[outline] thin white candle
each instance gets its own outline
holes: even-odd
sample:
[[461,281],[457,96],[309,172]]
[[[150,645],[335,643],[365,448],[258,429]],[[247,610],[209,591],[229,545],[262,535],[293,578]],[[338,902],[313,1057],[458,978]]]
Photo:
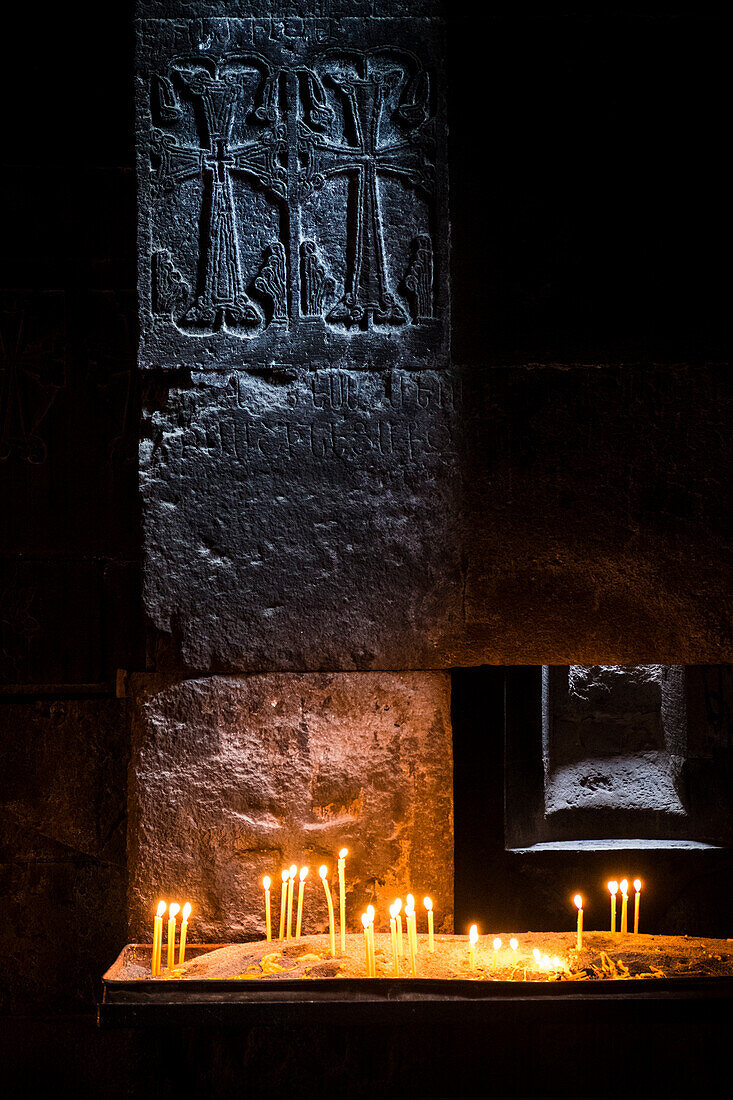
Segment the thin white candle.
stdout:
[[180,967],[185,961],[185,957],[187,933],[187,927],[188,919],[191,913],[192,908],[190,903],[185,902],[182,912],[182,921],[181,925],[178,964]]
[[282,871],[281,878],[282,883],[281,892],[280,910],[279,937],[280,941],[284,938],[285,930],[285,924],[287,901],[287,894],[289,878],[289,871],[286,869]]
[[174,966],[175,943],[176,927],[176,916],[180,909],[180,905],[174,902],[169,905],[169,915],[167,935],[167,964],[168,970],[172,970]]
[[348,853],[348,849],[344,847],[339,852],[338,864],[339,896],[340,928],[341,950],[344,954],[346,949],[345,943],[346,929],[345,906],[345,860]]
[[330,952],[332,957],[336,955],[335,936],[335,922],[333,904],[330,888],[327,878],[328,870],[324,864],[319,869],[319,874],[323,884],[328,906],[329,920]]
[[616,895],[618,891],[618,883],[614,880],[607,883],[611,898],[611,933],[615,935],[616,929]]
[[414,908],[408,906],[405,910],[407,929],[408,944],[410,952],[410,963],[412,976],[416,978],[416,937],[413,937],[413,923],[415,919]]
[[305,866],[300,868],[299,877],[299,884],[296,927],[296,939],[301,938],[301,930],[304,889],[305,879],[308,873],[309,868]]
[[374,926],[375,910],[371,903],[367,908],[367,915],[369,923],[368,928],[370,951],[370,955],[371,977],[376,978],[376,962],[375,951]]
[[433,910],[433,905],[432,900],[428,897],[424,897],[424,904],[427,911],[428,937],[428,948],[431,953],[435,952],[434,935]]
[[271,880],[269,876],[265,876],[263,879],[263,883],[265,898],[266,932],[266,937],[267,941],[271,941],[272,937],[271,916],[271,901],[270,894]]
[[160,976],[161,966],[163,924],[162,918],[167,908],[167,903],[162,899],[158,905],[154,923],[153,948],[151,967],[151,976]]
[[639,930],[639,920],[640,898],[641,887],[642,885],[641,880],[637,878],[634,881],[635,894],[634,905],[634,935],[638,934]]
[[578,951],[582,950],[583,920],[583,900],[581,894],[576,894],[574,898],[574,903],[578,909],[577,924],[576,949]]
[[366,977],[369,978],[372,976],[371,971],[371,955],[369,935],[369,920],[367,915],[365,912],[362,916],[362,921],[364,933],[365,965]]
[[393,975],[399,978],[399,958],[397,946],[397,939],[396,922],[397,912],[396,905],[394,902],[390,908],[390,928],[393,958]]
[[497,970],[498,966],[498,953],[502,946],[502,942],[499,937],[495,937],[493,941],[494,957],[494,970]]
[[622,895],[622,901],[621,924],[620,930],[622,934],[626,934],[628,930],[628,881],[624,878],[620,883],[620,887]]
[[289,870],[288,882],[287,903],[286,932],[286,939],[292,938],[292,916],[294,888],[294,882],[298,869],[296,864],[292,864]]
[[401,899],[397,898],[395,902],[396,912],[397,947],[399,956],[402,957],[404,954],[402,923],[402,913],[401,915],[402,904]]
[[471,971],[475,971],[475,947],[478,940],[478,934],[477,925],[473,924],[470,928],[469,933],[469,964]]

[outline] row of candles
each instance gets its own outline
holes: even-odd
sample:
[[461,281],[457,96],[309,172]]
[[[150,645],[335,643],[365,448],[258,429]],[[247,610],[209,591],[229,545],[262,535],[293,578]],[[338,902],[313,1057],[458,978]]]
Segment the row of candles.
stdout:
[[182,965],[185,961],[188,921],[192,908],[189,902],[185,903],[182,910],[178,902],[173,902],[169,905],[163,899],[159,903],[154,921],[152,962],[151,960],[151,974],[158,977],[161,972],[163,929],[163,918],[167,907],[169,912],[169,918],[167,924],[167,967],[170,972],[175,964],[176,920],[178,913],[181,912],[181,921],[178,966]]
[[[619,932],[623,934],[628,934],[628,880],[624,878],[620,883],[615,880],[611,880],[606,884],[610,894],[611,908],[611,934],[617,934],[616,926],[617,896],[620,890],[622,897],[621,914]],[[581,894],[575,894],[574,903],[578,911],[577,920],[577,937],[576,946],[578,951],[582,949],[583,922],[583,900]],[[639,927],[641,880],[637,878],[633,883],[635,891],[633,933],[638,935]]]
[[[151,972],[154,977],[161,973],[163,925],[163,917],[168,907],[167,967],[170,971],[175,964],[176,919],[181,910],[181,921],[178,966],[184,964],[188,921],[192,906],[188,901],[180,911],[179,903],[161,901],[155,915]],[[299,877],[295,932],[295,938],[299,940],[301,933],[305,882],[310,868],[293,864],[282,872],[279,923],[279,940],[292,938],[292,923],[295,877]],[[400,959],[404,956],[402,913],[402,901],[398,898],[390,907],[390,926],[394,976],[400,976]],[[622,894],[620,934],[628,933],[628,879],[622,879],[620,883],[615,880],[607,882],[611,903],[611,933],[616,934],[617,894]],[[374,934],[375,908],[370,904],[362,917],[367,977],[376,977]],[[410,959],[410,973],[415,977],[418,949],[414,896],[408,893],[405,908],[406,934]],[[345,954],[346,947],[345,900],[345,862],[349,850],[342,848],[338,858],[339,904],[341,953]],[[327,901],[329,920],[330,954],[336,955],[335,915],[332,896],[328,880],[328,868],[323,864],[319,870]],[[266,935],[268,941],[272,940],[271,878],[266,875],[263,880],[265,899]],[[425,896],[424,903],[427,915],[428,951],[435,952],[433,902]],[[576,894],[573,901],[577,909],[577,951],[582,949],[584,909],[582,895]],[[640,906],[641,881],[637,878],[633,883],[635,891],[633,932],[638,935]],[[469,967],[475,970],[475,947],[478,940],[478,930],[475,924],[469,929]],[[535,950],[538,962],[547,970],[554,961],[543,957]],[[498,937],[493,940],[495,968],[502,942]],[[512,936],[510,946],[516,957],[519,942]]]

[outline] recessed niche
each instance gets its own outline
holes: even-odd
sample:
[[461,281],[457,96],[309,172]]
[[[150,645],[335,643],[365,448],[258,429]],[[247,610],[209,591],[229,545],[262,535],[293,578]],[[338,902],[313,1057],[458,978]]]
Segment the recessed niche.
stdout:
[[[698,677],[692,667],[649,665],[544,666],[534,670],[508,670],[506,702],[506,802],[505,835],[507,849],[564,845],[603,848],[618,842],[674,846],[693,841],[699,844],[728,843],[730,830],[727,798],[714,805],[700,797],[701,785],[694,777],[714,771],[716,754],[707,744],[702,753],[695,737],[688,738],[688,717],[692,709],[700,726]],[[722,756],[730,763],[730,749]]]

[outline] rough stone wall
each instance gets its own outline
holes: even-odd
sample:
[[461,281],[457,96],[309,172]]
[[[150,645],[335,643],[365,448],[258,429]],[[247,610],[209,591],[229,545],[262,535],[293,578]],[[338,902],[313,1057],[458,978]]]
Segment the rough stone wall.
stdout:
[[264,937],[263,874],[271,875],[274,919],[279,920],[280,872],[292,863],[310,866],[305,893],[304,932],[328,929],[328,913],[317,868],[328,865],[332,889],[336,889],[336,852],[347,846],[347,923],[358,929],[361,914],[370,902],[377,908],[379,927],[388,929],[387,909],[397,895],[432,896],[438,928],[453,930],[453,805],[450,680],[445,673],[321,674],[216,677],[164,683],[158,678],[142,677],[135,687],[136,710],[129,788],[130,937],[135,940],[150,934],[151,911],[159,896],[193,901],[192,936],[201,943]]

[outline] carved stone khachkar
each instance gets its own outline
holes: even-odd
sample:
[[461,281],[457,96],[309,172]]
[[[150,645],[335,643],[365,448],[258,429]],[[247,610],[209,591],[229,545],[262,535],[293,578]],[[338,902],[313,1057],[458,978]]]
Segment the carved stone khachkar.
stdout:
[[313,367],[334,365],[436,367],[448,364],[446,134],[440,59],[443,47],[433,19],[298,20],[290,38],[262,33],[266,20],[210,19],[191,24],[179,20],[139,21],[138,163],[141,207],[140,234],[141,366],[246,366],[279,360],[306,362]]

